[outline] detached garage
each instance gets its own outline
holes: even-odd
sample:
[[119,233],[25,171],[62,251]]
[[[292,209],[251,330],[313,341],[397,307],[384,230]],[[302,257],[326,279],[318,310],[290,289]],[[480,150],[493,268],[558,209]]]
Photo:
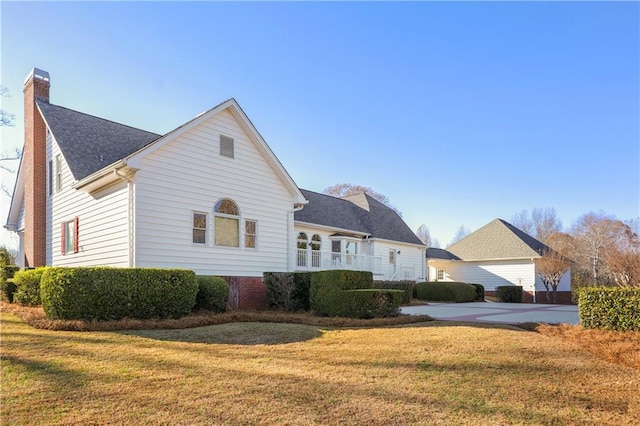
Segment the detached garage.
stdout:
[[[509,285],[522,286],[524,294],[523,301],[530,303],[547,303],[545,287],[537,273],[536,262],[549,247],[502,219],[496,219],[446,249],[431,248],[427,250],[428,281],[456,281],[483,284],[487,295],[494,294],[496,287]],[[558,299],[560,303],[571,303],[571,277],[569,269],[562,277],[558,289]]]

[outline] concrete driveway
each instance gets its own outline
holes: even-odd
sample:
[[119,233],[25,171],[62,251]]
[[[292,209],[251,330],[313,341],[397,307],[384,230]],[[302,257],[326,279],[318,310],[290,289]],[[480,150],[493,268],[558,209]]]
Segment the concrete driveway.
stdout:
[[563,323],[575,325],[579,324],[578,307],[574,305],[560,305],[538,304],[481,302],[459,303],[440,303],[430,302],[430,305],[421,305],[401,307],[401,313],[411,315],[428,315],[435,319],[441,320],[487,322],[514,324],[530,322],[556,324]]

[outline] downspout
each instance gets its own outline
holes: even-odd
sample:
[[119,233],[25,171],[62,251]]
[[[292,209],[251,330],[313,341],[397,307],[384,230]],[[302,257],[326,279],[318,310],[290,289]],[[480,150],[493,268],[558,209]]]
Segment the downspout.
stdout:
[[135,237],[134,208],[134,186],[133,181],[126,172],[125,174],[120,173],[118,169],[114,169],[114,174],[120,178],[127,182],[127,191],[128,195],[127,208],[128,234],[128,267],[135,267],[135,245],[134,241]]

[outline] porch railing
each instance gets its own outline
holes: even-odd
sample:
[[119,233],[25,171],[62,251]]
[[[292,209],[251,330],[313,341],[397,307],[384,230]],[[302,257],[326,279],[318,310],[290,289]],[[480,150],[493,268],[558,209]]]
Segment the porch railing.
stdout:
[[323,270],[344,269],[362,271],[369,271],[375,274],[381,273],[382,258],[380,257],[356,254],[352,254],[329,252],[314,250],[297,249],[296,254],[296,269],[306,271]]

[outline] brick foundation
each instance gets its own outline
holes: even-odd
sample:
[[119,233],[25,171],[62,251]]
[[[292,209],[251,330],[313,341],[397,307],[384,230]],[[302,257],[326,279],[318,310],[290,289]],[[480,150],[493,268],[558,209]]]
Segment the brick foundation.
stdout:
[[268,308],[268,302],[265,285],[262,277],[223,276],[229,285],[229,300],[228,304],[231,309],[264,309]]
[[[572,300],[572,293],[569,291],[558,291],[557,296],[558,304],[563,304],[567,305],[571,304],[575,304]],[[536,291],[536,304],[551,304],[554,302],[547,302],[546,295],[546,291]],[[533,303],[533,292],[523,291],[523,303]],[[496,297],[496,291],[485,291],[486,296]],[[549,294],[552,301],[553,294]]]

